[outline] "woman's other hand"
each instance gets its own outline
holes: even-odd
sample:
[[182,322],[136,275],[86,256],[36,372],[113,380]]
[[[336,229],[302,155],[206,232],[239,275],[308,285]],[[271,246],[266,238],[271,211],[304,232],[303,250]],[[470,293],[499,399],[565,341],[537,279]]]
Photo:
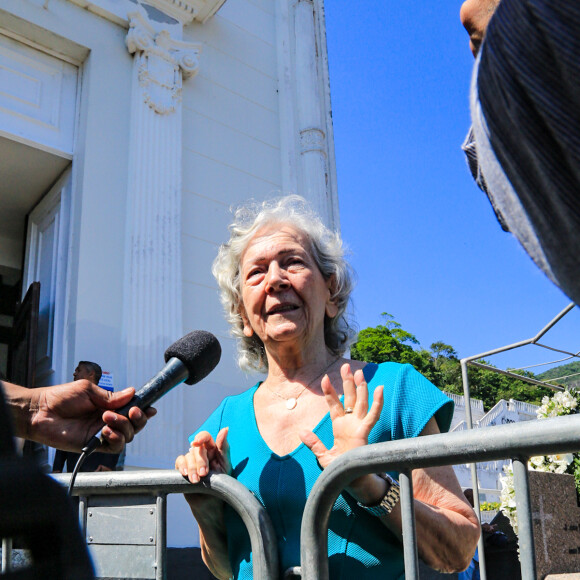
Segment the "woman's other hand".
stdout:
[[[333,428],[334,446],[328,450],[313,432],[305,431],[300,434],[300,438],[313,452],[322,468],[326,468],[332,461],[347,451],[368,444],[368,438],[372,429],[379,419],[383,404],[383,386],[378,386],[375,390],[370,411],[368,400],[368,387],[362,370],[358,370],[353,374],[348,362],[341,367],[341,376],[343,383],[343,404],[340,400],[328,377],[323,378],[321,385],[328,405]],[[385,491],[385,482],[373,473],[356,479],[347,487],[347,491],[358,501],[365,504],[373,503],[381,499]]]
[[350,366],[347,362],[341,368],[341,375],[343,382],[344,405],[341,401],[328,376],[324,377],[321,384],[322,390],[328,405],[333,428],[334,444],[331,449],[327,449],[317,436],[312,431],[304,431],[300,433],[300,438],[311,450],[315,455],[321,467],[325,468],[335,459],[348,450],[367,445],[370,432],[379,419],[383,404],[383,386],[378,386],[374,393],[373,400],[370,410],[368,400],[368,388],[362,370],[357,370],[353,375]]
[[211,471],[218,473],[224,473],[229,475],[231,472],[231,465],[229,453],[229,445],[227,441],[228,428],[227,427],[220,430],[215,441],[207,431],[203,431],[197,434],[192,443],[188,453],[177,457],[175,464],[176,469],[192,483],[197,483]]

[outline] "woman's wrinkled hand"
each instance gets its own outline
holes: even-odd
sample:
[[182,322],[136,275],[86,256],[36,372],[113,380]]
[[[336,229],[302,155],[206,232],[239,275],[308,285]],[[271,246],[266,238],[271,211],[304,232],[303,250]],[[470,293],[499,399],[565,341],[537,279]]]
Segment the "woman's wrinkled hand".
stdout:
[[374,393],[373,400],[370,410],[368,400],[368,387],[362,370],[357,370],[353,375],[350,366],[347,362],[341,368],[341,375],[343,383],[344,405],[341,401],[328,376],[324,377],[321,384],[322,390],[328,405],[334,433],[334,444],[331,449],[327,449],[317,436],[312,431],[304,431],[299,434],[301,439],[313,452],[322,468],[326,467],[335,459],[347,451],[368,444],[368,437],[372,429],[379,419],[383,404],[383,386],[377,387]]
[[[193,493],[184,493],[184,498],[189,505],[199,527],[200,543],[202,550],[202,557],[205,563],[216,578],[225,579],[233,577],[229,561],[227,545],[227,532],[224,520],[224,512],[225,502],[218,497],[204,493],[198,493],[192,488]],[[177,457],[175,463],[176,469],[194,485],[211,472],[230,474],[231,470],[229,447],[227,440],[228,427],[220,430],[216,437],[215,441],[207,431],[200,432],[195,437],[188,452]]]
[[227,427],[220,430],[215,440],[207,431],[202,431],[196,435],[187,454],[178,456],[175,462],[175,466],[178,471],[192,483],[197,483],[211,471],[218,473],[224,473],[229,475],[231,472],[231,466],[229,450],[229,445],[227,441],[228,428]]

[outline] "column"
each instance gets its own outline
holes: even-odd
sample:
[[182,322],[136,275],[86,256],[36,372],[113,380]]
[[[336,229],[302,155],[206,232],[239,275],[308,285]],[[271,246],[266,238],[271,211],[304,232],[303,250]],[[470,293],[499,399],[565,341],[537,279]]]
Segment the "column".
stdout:
[[[130,14],[130,27],[126,40],[129,52],[134,55],[128,193],[127,254],[126,290],[125,295],[127,360],[127,381],[137,388],[154,375],[164,364],[163,354],[167,347],[182,335],[181,215],[182,205],[182,111],[181,96],[183,80],[196,75],[201,46],[173,39],[166,30],[157,32],[140,12]],[[160,405],[156,433],[163,432],[163,437],[156,436],[154,431],[145,431],[137,437],[128,450],[128,457],[139,456],[139,462],[147,463],[147,457],[171,457],[175,450],[183,447],[180,434],[183,394],[179,388],[164,398]]]
[[295,77],[300,166],[301,179],[299,181],[302,189],[300,193],[310,199],[322,216],[328,216],[329,224],[333,222],[333,204],[329,168],[329,139],[327,123],[324,114],[326,107],[321,68],[323,64],[322,54],[327,50],[322,46],[318,33],[316,7],[312,0],[299,0],[294,4],[295,56]]

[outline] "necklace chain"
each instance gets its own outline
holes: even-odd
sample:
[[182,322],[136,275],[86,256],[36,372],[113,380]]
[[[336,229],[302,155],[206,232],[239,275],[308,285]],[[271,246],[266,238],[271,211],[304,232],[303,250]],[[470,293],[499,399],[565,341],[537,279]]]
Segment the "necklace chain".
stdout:
[[266,386],[270,392],[281,399],[285,401],[286,407],[288,410],[292,410],[297,407],[298,398],[311,386],[321,377],[338,361],[340,357],[337,357],[317,376],[305,386],[303,388],[297,396],[288,398],[285,397],[273,389],[266,383]]

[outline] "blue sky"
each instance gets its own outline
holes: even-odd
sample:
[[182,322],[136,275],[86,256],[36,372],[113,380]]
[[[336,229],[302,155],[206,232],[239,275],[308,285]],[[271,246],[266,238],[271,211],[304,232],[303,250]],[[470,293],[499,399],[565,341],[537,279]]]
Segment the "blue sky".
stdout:
[[[460,146],[469,128],[468,91],[473,61],[466,34],[459,20],[460,1],[409,0],[405,2],[378,0],[354,3],[350,0],[328,0],[325,4],[337,172],[342,234],[351,251],[351,260],[359,279],[354,295],[355,315],[360,328],[381,324],[381,312],[389,312],[426,347],[438,339],[452,345],[462,357],[532,337],[571,301],[538,270],[513,237],[500,229],[486,197],[472,182]],[[544,344],[573,351],[580,350],[578,335],[580,316],[577,308],[545,338]],[[556,354],[532,346],[489,359],[499,367],[517,367],[561,358]]]

